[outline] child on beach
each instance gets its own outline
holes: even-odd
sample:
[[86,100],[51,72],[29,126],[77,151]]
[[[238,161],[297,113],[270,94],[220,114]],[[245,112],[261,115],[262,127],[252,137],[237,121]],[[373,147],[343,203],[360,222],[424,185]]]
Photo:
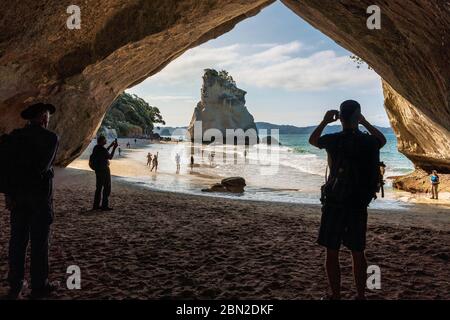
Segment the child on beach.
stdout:
[[431,182],[431,187],[432,195],[431,199],[439,200],[438,199],[438,188],[440,181],[439,182],[439,177],[436,170],[433,170],[430,178]]

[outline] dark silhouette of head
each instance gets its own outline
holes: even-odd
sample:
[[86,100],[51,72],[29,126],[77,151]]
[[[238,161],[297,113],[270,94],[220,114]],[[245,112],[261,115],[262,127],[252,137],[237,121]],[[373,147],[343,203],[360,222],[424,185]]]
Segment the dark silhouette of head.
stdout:
[[361,114],[361,108],[360,104],[356,101],[352,100],[347,100],[342,103],[340,107],[340,118],[342,125],[344,129],[354,129],[358,128],[360,116]]
[[98,136],[97,140],[97,144],[103,146],[107,144],[107,140],[105,136],[103,135],[99,135],[101,136]]
[[23,119],[27,120],[31,123],[42,127],[47,128],[49,124],[50,116],[55,113],[56,109],[52,104],[40,103],[36,103],[29,106],[24,110],[22,111],[21,116]]

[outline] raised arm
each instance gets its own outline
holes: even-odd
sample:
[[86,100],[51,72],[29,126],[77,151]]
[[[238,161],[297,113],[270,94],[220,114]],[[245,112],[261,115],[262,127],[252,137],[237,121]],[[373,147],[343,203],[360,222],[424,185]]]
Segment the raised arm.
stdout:
[[113,148],[113,149],[109,156],[110,159],[113,159],[115,152],[118,146],[118,142],[117,144],[115,141],[108,147],[108,151],[112,146]]
[[376,128],[367,121],[364,116],[361,115],[360,118],[360,124],[364,126],[368,131],[368,132],[379,140],[381,147],[381,148],[385,146],[387,142],[387,141],[383,133]]
[[319,147],[319,140],[326,126],[330,123],[337,121],[339,117],[339,112],[336,110],[330,110],[325,114],[324,118],[317,128],[314,130],[310,137],[309,142],[312,146]]

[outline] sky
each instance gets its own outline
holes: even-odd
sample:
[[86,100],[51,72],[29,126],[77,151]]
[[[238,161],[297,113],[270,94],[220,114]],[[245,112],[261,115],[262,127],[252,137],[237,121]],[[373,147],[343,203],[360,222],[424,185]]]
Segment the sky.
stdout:
[[276,2],[257,15],[241,22],[231,31],[198,47],[191,49],[165,67],[162,71],[134,87],[127,90],[128,93],[136,94],[147,101],[150,105],[158,107],[168,126],[187,126],[191,120],[194,109],[199,101],[204,69],[211,68],[218,70],[225,69],[232,75],[238,87],[246,91],[246,106],[257,122],[266,122],[302,126],[315,125],[320,122],[326,110],[337,109],[342,101],[353,98],[361,103],[363,113],[371,123],[382,126],[390,126],[383,104],[383,96],[380,77],[373,71],[364,66],[358,69],[356,63],[350,59],[351,53],[344,49],[296,15],[280,2]]

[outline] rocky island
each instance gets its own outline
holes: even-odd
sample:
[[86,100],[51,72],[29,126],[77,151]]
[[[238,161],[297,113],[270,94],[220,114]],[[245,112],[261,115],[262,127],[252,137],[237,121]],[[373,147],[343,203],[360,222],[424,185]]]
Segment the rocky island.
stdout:
[[[201,141],[206,143],[215,141],[215,136],[209,139],[208,131],[215,130],[219,130],[223,138],[223,143],[240,144],[254,144],[258,142],[257,129],[253,116],[249,112],[245,105],[246,101],[245,98],[246,92],[238,88],[232,77],[225,71],[218,72],[213,69],[206,69],[203,78],[203,85],[201,91],[201,101],[198,103],[189,126],[188,131],[192,140]],[[245,132],[245,139],[242,135],[239,139],[235,139],[232,135],[227,136],[227,130],[238,130],[241,129]],[[201,122],[201,129],[196,128],[196,123]]]

